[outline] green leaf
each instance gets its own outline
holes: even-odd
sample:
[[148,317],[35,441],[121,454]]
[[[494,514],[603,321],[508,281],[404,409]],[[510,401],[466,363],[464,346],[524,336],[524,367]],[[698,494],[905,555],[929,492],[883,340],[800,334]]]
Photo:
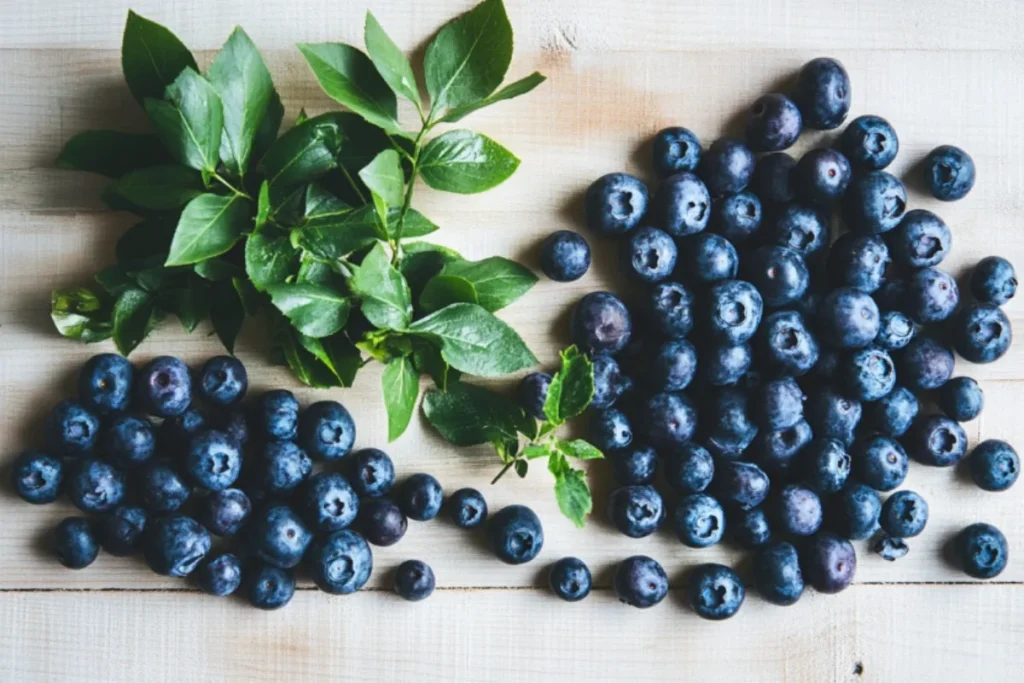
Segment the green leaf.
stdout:
[[371,12],[367,11],[365,23],[364,40],[369,56],[380,75],[396,94],[404,96],[419,108],[420,102],[416,80],[412,67],[408,59],[398,46],[394,43]]
[[244,177],[248,168],[258,130],[266,114],[274,88],[270,74],[260,53],[249,37],[241,28],[237,27],[214,60],[208,71],[209,80],[219,95],[223,105],[224,130],[220,148],[220,157],[231,174]]
[[220,282],[214,284],[211,289],[210,318],[217,336],[229,353],[234,353],[234,345],[245,319],[245,311],[239,293],[232,282]]
[[132,134],[109,130],[89,130],[78,134],[65,144],[56,162],[59,168],[96,173],[116,179],[127,173],[143,168],[169,162],[170,157],[157,136],[152,134]]
[[478,101],[492,94],[503,80],[511,61],[513,46],[512,28],[501,0],[485,0],[471,10],[446,24],[427,47],[424,58],[425,83],[431,99],[432,112],[439,113],[445,109],[461,107]]
[[51,295],[51,319],[61,335],[88,343],[103,341],[111,336],[113,328],[111,320],[111,303],[109,297],[88,287],[79,287],[66,290],[54,290]]
[[268,181],[263,181],[260,187],[257,202],[257,213],[254,222],[254,234],[258,234],[262,230],[269,220],[271,209],[269,186]]
[[604,459],[604,455],[600,450],[585,440],[581,439],[577,439],[569,441],[558,439],[553,440],[553,447],[564,456],[584,460]]
[[262,291],[275,284],[284,282],[293,272],[299,254],[292,246],[287,236],[272,237],[262,233],[257,233],[249,236],[245,245],[245,270],[255,288]]
[[336,157],[343,144],[343,135],[335,115],[326,114],[311,119],[285,133],[272,144],[264,156],[261,163],[268,179],[271,198],[276,206],[289,188],[312,181],[338,166]]
[[108,294],[115,297],[119,296],[124,290],[137,286],[135,280],[130,276],[125,267],[118,265],[105,268],[94,275],[94,279],[104,290]]
[[452,109],[438,120],[451,123],[456,122],[473,112],[501,101],[511,99],[527,93],[531,91],[547,79],[537,71],[530,75],[506,86],[494,94],[475,102]]
[[351,387],[357,372],[363,364],[360,352],[348,339],[344,334],[337,334],[328,338],[318,339],[297,334],[299,344],[329,370],[336,379],[338,384],[345,387]]
[[201,175],[194,170],[180,165],[161,165],[133,171],[124,176],[112,186],[116,193],[139,207],[160,211],[173,211],[188,203],[193,198],[203,193]]
[[434,390],[425,393],[423,403],[424,416],[443,437],[456,446],[469,446],[498,441],[518,440],[519,427],[526,419],[525,413],[516,402],[504,396],[478,386],[459,382],[451,385],[446,392]]
[[315,338],[328,337],[343,329],[348,317],[351,306],[349,300],[328,287],[309,283],[279,283],[266,288],[273,304],[290,320],[292,324],[301,334]]
[[196,263],[193,269],[195,273],[205,280],[217,282],[230,280],[243,274],[242,270],[234,264],[222,258],[215,257]]
[[249,224],[249,202],[239,195],[225,196],[203,194],[193,199],[185,208],[179,220],[165,265],[172,266],[193,264],[227,252],[235,244]]
[[447,263],[442,271],[443,276],[460,278],[471,284],[475,292],[479,305],[492,313],[505,307],[526,293],[537,281],[537,277],[529,270],[516,262],[500,257],[492,257],[479,261],[454,260]]
[[442,355],[451,366],[468,374],[491,377],[507,375],[535,364],[536,359],[516,332],[504,322],[477,305],[457,302],[412,324],[409,331],[435,339],[440,343]]
[[155,261],[161,263],[165,261],[176,226],[174,222],[166,218],[151,218],[138,223],[131,227],[119,238],[115,250],[115,254],[119,263],[123,264],[141,261]]
[[304,108],[300,108],[300,110],[296,118],[294,125],[298,126],[306,122],[309,118],[308,114]]
[[[275,88],[271,93],[268,103],[266,113],[257,130],[254,140],[250,160],[259,162],[271,146],[277,139],[281,124],[285,113],[283,104],[278,93]],[[295,123],[296,127],[305,121]]]
[[379,243],[372,248],[349,282],[353,290],[360,298],[362,313],[370,323],[379,328],[402,330],[408,326],[412,316],[411,292],[403,276],[391,266],[389,257],[383,245]]
[[311,44],[299,43],[299,48],[325,93],[339,103],[376,125],[391,133],[403,133],[397,118],[397,102],[394,94],[368,57],[364,53],[349,45],[333,43]]
[[121,293],[116,302],[113,311],[113,338],[118,351],[124,355],[130,354],[150,332],[157,321],[157,310],[155,304],[155,295],[142,289],[130,288]]
[[184,329],[190,333],[204,320],[208,317],[210,305],[208,286],[200,280],[191,278],[185,286],[164,291],[160,293],[160,304],[177,316]]
[[179,163],[210,174],[216,171],[223,127],[223,113],[221,101],[212,85],[193,69],[187,68],[167,87],[165,96],[168,101],[153,99],[145,99],[145,108],[161,140]]
[[417,300],[429,280],[440,272],[448,261],[462,258],[459,254],[450,248],[428,242],[417,241],[402,244],[403,256],[399,266]]
[[559,425],[572,418],[582,414],[592,400],[594,393],[593,363],[573,345],[560,354],[562,366],[551,380],[544,406],[544,412],[549,422],[554,425]]
[[[438,226],[414,209],[410,208],[406,214],[402,235],[402,239],[410,239],[425,236],[439,230]],[[399,207],[389,210],[388,231],[390,237],[394,238],[397,233],[397,224],[400,213]]]
[[305,212],[305,218],[321,218],[341,215],[353,211],[353,207],[343,201],[327,190],[318,183],[311,183],[306,189]]
[[249,280],[244,277],[233,277],[231,282],[237,293],[242,304],[242,308],[246,315],[251,316],[258,315],[263,306],[265,299],[255,288]]
[[545,442],[543,443],[532,443],[528,445],[523,449],[522,454],[526,459],[538,459],[544,457],[549,457],[555,454],[555,450],[551,444]]
[[412,358],[415,370],[421,375],[429,375],[440,390],[446,391],[450,382],[457,381],[461,373],[451,368],[441,355],[439,349],[430,343],[422,340],[414,340]]
[[384,399],[388,417],[388,441],[392,442],[401,436],[406,430],[411,419],[419,392],[419,377],[409,357],[401,357],[393,360],[386,365],[382,375],[382,384]]
[[521,478],[525,478],[527,476],[529,468],[529,463],[525,460],[517,460],[514,465],[515,470],[517,475]]
[[472,282],[464,278],[452,275],[439,274],[430,279],[425,286],[419,298],[420,309],[427,313],[439,310],[453,303],[462,303],[479,304],[479,299],[477,291]]
[[548,461],[550,470],[555,474],[555,495],[561,512],[579,528],[583,528],[585,524],[585,517],[593,510],[593,503],[592,496],[586,481],[586,475],[584,471],[570,468],[561,457],[551,457]]
[[393,148],[381,152],[365,167],[359,171],[359,176],[369,189],[381,198],[388,207],[398,207],[403,201],[404,175],[398,154]]
[[492,188],[509,178],[519,165],[519,159],[499,144],[487,137],[467,130],[454,130],[431,140],[424,149],[420,161],[420,173],[426,184],[435,189],[464,194],[478,193]]
[[372,207],[365,206],[354,210],[347,210],[341,213],[321,215],[309,218],[298,228],[294,229],[292,239],[294,244],[308,251],[317,258],[329,262],[345,257],[357,250],[373,244],[379,239],[379,232]]
[[172,83],[185,68],[198,69],[193,56],[180,40],[168,29],[129,10],[122,42],[122,64],[125,80],[135,99],[141,103],[147,98],[157,98],[162,96],[166,87]]
[[335,387],[341,384],[336,374],[307,349],[303,342],[308,342],[311,347],[324,358],[329,358],[320,340],[303,338],[290,324],[286,319],[282,318],[273,326],[273,341],[280,350],[293,374],[304,384],[317,388],[326,388]]

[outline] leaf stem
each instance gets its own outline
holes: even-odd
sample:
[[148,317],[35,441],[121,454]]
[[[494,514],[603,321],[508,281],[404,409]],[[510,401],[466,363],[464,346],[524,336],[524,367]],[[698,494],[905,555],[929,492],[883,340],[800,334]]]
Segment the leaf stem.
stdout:
[[496,484],[498,480],[508,472],[514,465],[517,461],[517,458],[511,458],[505,465],[491,482],[492,485]]
[[393,263],[397,265],[401,258],[400,244],[402,237],[406,217],[410,208],[419,171],[419,160],[422,149],[422,141],[431,126],[427,123],[421,129],[414,142],[414,149],[412,159],[412,168],[409,180],[407,184],[404,198],[397,222],[393,239],[394,245],[394,256]]
[[339,168],[359,199],[361,203],[365,204],[367,200],[363,194],[347,169],[343,166],[339,166]]
[[238,189],[216,172],[212,172],[210,176],[218,181],[228,189],[237,195],[251,201],[252,199],[250,195]]

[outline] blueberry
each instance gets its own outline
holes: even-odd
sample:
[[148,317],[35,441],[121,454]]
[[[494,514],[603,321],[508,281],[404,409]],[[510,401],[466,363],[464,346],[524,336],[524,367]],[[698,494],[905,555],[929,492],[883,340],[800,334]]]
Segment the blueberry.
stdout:
[[951,350],[931,337],[918,335],[906,346],[899,358],[898,373],[901,381],[911,389],[926,390],[938,389],[949,380],[953,372],[955,359]]
[[720,501],[728,505],[734,505],[742,509],[751,509],[761,504],[767,496],[770,489],[770,482],[768,477],[762,469],[753,463],[736,461],[721,461],[716,466],[716,472],[713,487]]
[[816,338],[808,328],[801,314],[793,310],[776,311],[765,317],[758,333],[758,350],[764,367],[770,371],[781,375],[794,376],[804,375],[812,369],[818,360],[820,351]]
[[710,223],[710,228],[714,234],[728,240],[730,244],[742,244],[759,232],[762,219],[762,207],[761,202],[757,195],[749,191],[728,195],[713,201]]
[[764,305],[775,308],[786,306],[803,296],[809,285],[809,272],[806,264],[800,253],[787,247],[773,246],[763,246],[752,253],[746,267],[748,278],[757,289],[763,299]]
[[101,415],[125,411],[130,405],[134,369],[130,362],[122,356],[108,353],[93,356],[83,366],[78,377],[78,390],[79,400],[86,409]]
[[745,597],[745,589],[743,583],[733,570],[723,565],[711,563],[697,565],[690,573],[687,581],[686,592],[688,603],[698,616],[710,620],[722,620],[732,617],[740,609]]
[[573,342],[582,352],[592,355],[602,353],[615,354],[622,350],[629,341],[632,330],[631,314],[619,298],[607,292],[594,292],[584,296],[573,309],[571,323],[571,334]]
[[647,556],[637,555],[622,560],[616,567],[613,579],[613,587],[618,598],[623,603],[639,608],[649,608],[661,602],[668,593],[668,578],[662,566],[655,560]]
[[43,504],[55,501],[60,493],[64,476],[64,464],[61,459],[36,451],[26,451],[18,456],[12,467],[11,474],[12,485],[17,494],[25,501],[34,504]]
[[810,585],[820,593],[835,594],[847,588],[852,582],[856,571],[857,561],[855,549],[848,540],[827,532],[821,532],[810,539],[809,543],[804,547],[800,560],[800,565]]
[[890,262],[888,249],[884,241],[876,235],[861,235],[853,233],[847,233],[840,237],[831,248],[828,257],[828,273],[837,285],[851,287],[870,293],[878,289],[881,285]]
[[586,193],[585,204],[585,218],[588,228],[597,234],[611,236],[624,234],[636,228],[647,212],[648,198],[648,190],[642,181],[630,175],[622,173],[614,173],[603,176],[590,185]]
[[143,506],[147,511],[156,515],[168,514],[177,511],[191,497],[192,489],[179,475],[172,467],[162,463],[152,463],[143,470],[137,483],[139,497]]
[[156,431],[156,448],[159,455],[177,460],[182,458],[192,437],[199,432],[207,429],[212,426],[204,413],[194,407],[190,407],[182,414],[164,419]]
[[903,539],[899,538],[895,538],[885,535],[883,535],[873,542],[871,548],[875,552],[883,559],[892,562],[905,556],[909,551],[909,547]]
[[675,268],[678,255],[676,243],[669,234],[657,228],[645,226],[630,233],[623,242],[622,260],[626,273],[643,282],[655,283],[666,279]]
[[806,398],[801,388],[793,378],[786,377],[766,382],[761,386],[758,405],[760,422],[762,427],[771,431],[782,430],[793,426],[803,418],[803,405]]
[[567,230],[561,230],[553,233],[544,240],[541,249],[541,268],[545,275],[556,282],[569,282],[577,280],[584,276],[591,265],[591,250],[583,236],[576,232]]
[[356,438],[356,427],[351,415],[341,404],[335,401],[326,400],[314,403],[306,408],[299,419],[299,442],[312,459],[330,461],[342,458],[349,453]]
[[955,146],[943,145],[932,150],[927,156],[924,162],[924,181],[934,198],[944,201],[954,201],[963,198],[974,186],[976,174],[974,161],[967,152]]
[[66,456],[77,456],[90,453],[96,444],[100,430],[100,419],[80,404],[69,400],[64,400],[59,403],[46,418],[44,429],[48,450],[54,454]]
[[782,152],[763,155],[756,163],[755,169],[750,182],[750,187],[765,205],[777,205],[791,202],[795,197],[795,189],[793,181],[793,172],[796,162],[790,155]]
[[1002,357],[1009,348],[1012,341],[1012,329],[1010,321],[1001,309],[990,304],[980,303],[973,303],[962,309],[952,322],[952,335],[954,348],[964,359],[976,363],[990,363]]
[[393,580],[393,590],[400,596],[409,601],[419,601],[425,599],[431,595],[435,587],[435,579],[434,574],[430,566],[420,560],[407,560],[397,567]]
[[788,247],[797,251],[807,259],[813,258],[827,247],[830,240],[830,231],[828,219],[819,209],[795,203],[791,203],[784,206],[768,224],[767,235],[769,242],[776,245]]
[[758,507],[748,510],[735,510],[730,513],[727,524],[734,541],[742,547],[748,549],[754,549],[765,545],[771,541],[772,537],[771,527],[768,516],[763,507]]
[[606,515],[609,521],[622,533],[633,538],[645,537],[656,531],[665,517],[665,512],[662,497],[652,486],[641,486],[623,486],[612,491],[606,504]]
[[762,549],[755,555],[754,566],[755,585],[762,598],[775,605],[788,606],[797,602],[804,591],[804,580],[796,548],[789,542],[777,542]]
[[762,430],[758,435],[753,445],[757,462],[762,468],[771,473],[779,473],[788,471],[801,451],[813,438],[813,432],[809,423],[805,420],[801,420],[792,426],[784,429],[772,431]]
[[932,212],[922,209],[914,209],[907,212],[897,228],[889,233],[888,240],[893,261],[902,267],[916,269],[936,266],[946,258],[951,250],[951,231],[944,221]]
[[271,440],[294,440],[298,435],[299,404],[294,394],[286,390],[274,390],[264,393],[260,398],[256,407],[257,422],[261,428],[263,436]]
[[161,417],[169,417],[184,413],[191,403],[191,378],[187,366],[179,359],[167,356],[163,356],[152,359],[135,376],[135,390],[137,403],[146,413]]
[[802,131],[802,116],[796,104],[788,97],[780,93],[769,93],[758,98],[751,107],[746,126],[746,139],[752,149],[759,152],[773,152],[787,149],[795,143]]
[[975,523],[964,528],[957,536],[954,543],[956,554],[965,573],[974,578],[983,579],[993,578],[1002,572],[1008,562],[1008,545],[1005,536],[994,526],[984,523]]
[[849,287],[841,287],[831,291],[825,298],[819,308],[819,330],[823,338],[828,342],[839,348],[858,348],[866,346],[872,342],[878,334],[880,323],[880,313],[877,305],[869,294]]
[[410,519],[418,521],[428,521],[436,517],[442,508],[443,500],[443,488],[436,478],[428,474],[419,473],[411,476],[404,481],[397,491],[396,500],[405,515]]
[[891,277],[884,280],[878,289],[873,293],[873,297],[879,307],[884,310],[890,310],[904,312],[907,285],[905,280]]
[[693,345],[684,340],[671,340],[664,343],[656,350],[649,369],[648,385],[655,391],[668,392],[682,391],[692,382],[697,370],[697,353]]
[[548,574],[548,584],[552,592],[558,597],[568,602],[574,602],[584,599],[590,593],[592,580],[590,570],[582,560],[574,557],[566,557],[559,560],[550,567]]
[[693,298],[689,291],[681,284],[674,282],[663,282],[654,286],[649,290],[648,301],[648,310],[649,316],[657,331],[669,338],[678,338],[685,337],[693,329]]
[[714,461],[710,453],[702,447],[692,442],[668,451],[663,458],[663,468],[667,482],[672,489],[678,493],[685,494],[702,492],[709,486],[714,476]]
[[841,369],[844,379],[844,386],[851,396],[861,401],[868,402],[877,400],[890,393],[895,386],[896,378],[895,366],[887,351],[874,345],[852,352]]
[[851,180],[851,164],[842,153],[830,148],[817,148],[809,151],[799,160],[794,170],[794,180],[797,198],[801,201],[811,205],[827,207],[836,203],[844,194]]
[[615,451],[611,451],[606,454],[611,464],[614,479],[619,484],[624,486],[649,484],[653,483],[657,468],[658,460],[658,455],[653,448],[642,446],[636,446]]
[[803,485],[791,484],[782,488],[778,493],[773,502],[775,511],[774,519],[777,526],[783,533],[795,536],[809,536],[815,534],[822,525],[823,517],[823,510],[821,500],[815,492]]
[[77,462],[70,472],[66,485],[69,498],[76,507],[86,513],[107,512],[120,504],[124,497],[126,484],[124,474],[116,467],[98,459],[88,458]]
[[902,490],[893,494],[887,499],[882,507],[880,519],[880,524],[884,532],[892,537],[903,539],[919,535],[924,529],[928,520],[929,509],[926,500],[915,492],[908,490]]
[[200,515],[200,520],[212,534],[225,537],[235,535],[245,524],[252,510],[252,505],[247,495],[241,489],[226,489],[212,493],[204,499]]
[[953,466],[966,455],[967,443],[967,435],[960,424],[944,416],[933,415],[919,421],[908,435],[906,445],[910,455],[923,464],[941,467]]
[[895,440],[885,436],[875,435],[857,441],[852,452],[857,478],[860,482],[878,491],[890,491],[901,485],[907,476],[909,465],[908,455],[902,446]]
[[[217,491],[230,487],[238,478],[241,471],[242,455],[239,444],[225,433],[217,430],[205,430],[194,435],[190,441],[185,462],[188,473],[194,484],[210,491]],[[268,450],[277,448],[280,444],[271,442],[268,446]]]
[[940,322],[949,318],[955,311],[959,302],[959,292],[955,279],[946,272],[933,268],[925,268],[914,273],[908,280],[905,302],[905,310],[909,316],[919,323],[924,324]]
[[662,181],[654,196],[652,204],[652,224],[675,237],[682,237],[702,232],[709,223],[711,211],[711,197],[707,186],[698,176],[687,171],[670,176]]
[[804,124],[807,128],[822,130],[830,130],[838,127],[845,119],[850,108],[851,98],[851,89],[849,77],[843,65],[836,59],[821,57],[807,62],[800,70],[793,98],[802,113]]
[[250,546],[254,553],[265,562],[284,568],[294,568],[301,560],[313,538],[312,534],[297,514],[288,505],[278,504],[256,513],[249,528]]
[[833,439],[820,437],[813,440],[804,450],[804,456],[807,464],[805,476],[809,486],[820,494],[831,494],[840,491],[845,485],[851,470],[851,458],[840,441]]
[[951,418],[959,422],[969,421],[974,419],[981,413],[984,403],[983,391],[975,380],[967,377],[958,377],[950,380],[941,387],[937,393],[936,398],[939,407]]
[[397,504],[388,498],[372,498],[360,501],[357,523],[360,531],[370,543],[380,546],[389,546],[395,544],[404,536],[408,524],[407,519]]
[[878,335],[875,340],[876,345],[886,350],[891,351],[904,348],[909,344],[916,334],[916,328],[912,320],[906,315],[899,311],[885,311],[881,315]]
[[671,448],[684,444],[692,438],[697,426],[697,412],[689,398],[682,394],[674,393],[658,393],[649,398],[644,407],[644,412],[647,440],[656,448]]
[[240,445],[244,445],[250,441],[250,429],[249,418],[245,409],[240,406],[233,406],[225,410],[219,411],[213,422],[214,426],[227,434]]
[[633,431],[629,420],[625,414],[619,410],[612,408],[595,411],[590,421],[590,440],[601,452],[608,452],[627,448],[633,442]]
[[355,521],[359,508],[359,500],[355,492],[344,477],[338,473],[324,471],[315,474],[306,481],[301,493],[301,505],[306,521],[314,532],[331,532],[347,527]]
[[721,541],[725,531],[725,514],[723,508],[716,499],[706,494],[697,493],[685,496],[679,500],[674,512],[674,527],[675,533],[680,542],[691,548],[702,548],[714,545]]
[[723,386],[736,384],[746,375],[753,361],[753,355],[750,343],[743,343],[735,345],[714,343],[701,349],[698,355],[699,359],[699,365],[698,370],[703,380],[714,386]]
[[906,190],[902,182],[894,176],[885,171],[872,171],[853,178],[848,187],[843,202],[843,214],[845,223],[848,229],[858,233],[875,234],[887,232],[896,228],[905,214],[907,202]]
[[64,519],[57,525],[51,541],[53,550],[62,566],[72,569],[81,569],[90,565],[97,557],[99,550],[99,546],[90,521],[84,518],[69,517]]
[[480,491],[472,488],[463,488],[456,491],[447,499],[446,504],[452,521],[457,526],[464,529],[471,529],[483,525],[487,518],[488,510],[486,500]]
[[511,505],[500,510],[489,518],[487,525],[487,535],[490,548],[500,560],[508,564],[523,564],[535,558],[543,548],[544,536],[540,520],[530,508],[522,505]]
[[[372,552],[366,540],[356,532],[346,529],[334,531],[326,535],[318,537],[310,546],[306,563],[314,582],[323,591],[331,594],[342,595],[350,594],[359,590],[368,582],[373,569],[373,561]],[[433,576],[432,571],[429,575],[430,588],[422,597],[426,597],[433,588]],[[405,578],[409,579],[413,578],[410,571]],[[423,565],[429,573],[430,568]],[[402,573],[401,566],[398,574]]]
[[368,448],[353,452],[348,459],[348,481],[360,498],[385,496],[390,492],[395,482],[395,472],[393,464],[389,456],[384,452],[375,448]]
[[147,521],[147,514],[141,507],[119,506],[101,519],[96,529],[97,535],[102,546],[109,553],[116,556],[126,556],[137,552],[140,548]]
[[756,287],[748,282],[740,280],[730,280],[713,284],[708,293],[705,325],[705,329],[715,341],[732,345],[744,343],[752,338],[760,324],[763,313],[764,302]]
[[295,579],[292,571],[267,564],[260,563],[251,570],[246,573],[246,591],[248,600],[253,606],[263,610],[275,610],[283,607],[288,604],[294,595],[295,587]]
[[970,280],[970,290],[975,299],[981,302],[1000,306],[1005,304],[1014,297],[1017,289],[1017,278],[1012,264],[1004,258],[996,256],[990,256],[980,260],[975,266],[971,273]]
[[882,434],[893,437],[899,437],[906,433],[916,418],[920,407],[915,394],[905,387],[896,386],[891,392],[877,401],[868,406],[868,416],[871,427]]
[[696,135],[688,129],[681,127],[669,127],[658,132],[653,141],[653,165],[655,170],[660,176],[665,177],[682,172],[690,172],[696,169],[699,163],[701,155],[701,144]]
[[242,582],[242,567],[240,559],[232,553],[223,553],[205,560],[200,564],[195,573],[198,586],[203,592],[214,596],[223,597],[234,593],[240,586]]
[[117,465],[126,469],[133,469],[148,463],[155,454],[157,445],[156,430],[145,417],[126,414],[120,414],[113,417],[104,429],[101,442],[104,455],[112,460]]
[[154,518],[146,526],[143,541],[143,553],[146,561],[153,571],[161,575],[184,577],[193,572],[211,548],[211,539],[207,530],[197,521],[189,517],[178,515]]
[[739,258],[735,248],[730,241],[719,235],[711,233],[701,233],[685,240],[682,244],[682,252],[679,271],[695,282],[702,283],[710,283],[735,278],[739,267]]
[[756,436],[758,429],[752,418],[751,408],[746,391],[737,387],[723,387],[713,394],[705,413],[704,427],[707,447],[715,456],[734,459],[739,458],[749,446]]
[[825,386],[814,390],[807,404],[807,419],[815,435],[823,438],[836,439],[848,447],[853,441],[854,431],[861,420],[863,411],[860,401],[841,394],[830,387]]
[[622,373],[618,364],[611,356],[600,354],[592,358],[594,379],[594,394],[589,407],[600,409],[611,407],[631,387],[632,383],[630,379]]
[[752,151],[741,141],[730,138],[717,139],[705,152],[698,168],[698,173],[712,196],[717,196],[740,192],[746,188],[752,176],[756,160]]
[[845,129],[839,141],[840,147],[854,168],[860,171],[880,170],[886,168],[896,157],[899,147],[899,140],[893,127],[882,117],[871,115],[863,115],[852,120]]
[[969,471],[973,480],[979,488],[988,491],[1004,491],[1011,487],[1019,477],[1020,471],[1020,459],[1013,447],[1004,441],[993,439],[988,439],[977,445],[972,452],[967,461]]

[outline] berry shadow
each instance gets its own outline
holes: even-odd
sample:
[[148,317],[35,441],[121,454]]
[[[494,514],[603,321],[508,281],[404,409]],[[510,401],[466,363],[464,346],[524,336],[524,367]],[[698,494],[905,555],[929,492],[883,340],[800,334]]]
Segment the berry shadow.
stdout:
[[931,193],[925,181],[925,169],[926,157],[922,157],[905,170],[900,179],[908,190],[918,194],[924,197],[930,197]]
[[959,531],[954,532],[950,532],[947,536],[943,538],[941,546],[941,557],[942,561],[946,566],[959,572],[962,568],[956,553],[956,541]]
[[745,140],[746,136],[746,127],[750,112],[755,100],[763,94],[776,93],[781,93],[789,96],[795,88],[798,75],[798,68],[791,73],[779,76],[768,81],[762,89],[756,93],[746,105],[736,110],[726,118],[722,128],[721,136]]

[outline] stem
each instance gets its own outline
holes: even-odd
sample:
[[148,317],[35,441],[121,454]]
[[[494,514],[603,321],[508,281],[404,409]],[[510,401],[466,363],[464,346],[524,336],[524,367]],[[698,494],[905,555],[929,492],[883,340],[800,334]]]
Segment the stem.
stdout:
[[238,189],[217,173],[213,172],[210,176],[217,180],[228,189],[235,193],[235,194],[243,197],[251,201],[252,198],[246,193]]
[[[412,168],[409,182],[407,184],[404,199],[399,215],[395,231],[394,242],[397,246],[401,241],[406,217],[410,208],[414,192],[415,183],[419,172],[419,160],[422,149],[422,140],[430,128],[429,123],[421,129],[414,142],[414,148],[412,160]],[[394,255],[394,262],[397,263],[400,259],[401,250],[396,247]]]
[[363,194],[348,171],[344,166],[339,166],[340,169],[361,202],[365,204],[367,201]]
[[496,476],[491,482],[492,486],[493,485],[513,467],[517,460],[517,458],[512,458],[499,472]]

